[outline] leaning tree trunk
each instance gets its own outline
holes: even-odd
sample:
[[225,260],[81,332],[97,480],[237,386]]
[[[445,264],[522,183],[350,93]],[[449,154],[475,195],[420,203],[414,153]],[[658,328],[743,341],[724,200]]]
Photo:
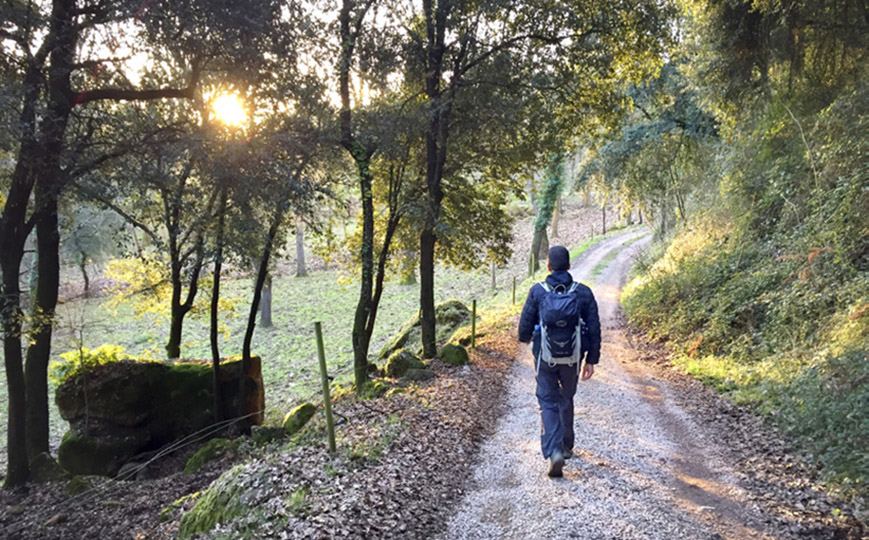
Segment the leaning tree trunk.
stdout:
[[[271,255],[276,237],[284,216],[284,203],[282,203],[268,231],[265,246],[261,257],[254,288],[253,297],[250,308],[243,344],[241,368],[241,375],[239,382],[238,416],[241,416],[248,398],[247,378],[245,374],[249,373],[252,356],[251,352],[252,340],[256,324],[257,315]],[[245,429],[250,426],[250,422],[244,422],[241,427]]]
[[224,243],[225,216],[227,201],[227,195],[225,190],[221,195],[216,236],[216,247],[213,276],[212,293],[210,308],[210,342],[212,357],[213,387],[213,406],[215,423],[225,419],[225,413],[223,409],[223,399],[220,382],[220,355],[218,337],[218,329],[219,309],[220,289]]
[[354,152],[354,157],[356,161],[362,210],[362,241],[360,254],[361,262],[361,280],[359,297],[354,316],[354,322],[352,330],[352,342],[354,353],[354,377],[357,393],[361,392],[364,385],[368,378],[368,354],[370,343],[370,336],[366,330],[371,313],[372,307],[374,263],[374,219],[372,187],[372,178],[370,170],[370,157],[368,153],[357,147]]
[[262,292],[260,316],[260,322],[263,327],[268,328],[273,326],[272,317],[272,276],[270,272],[266,274],[267,275],[263,284]]

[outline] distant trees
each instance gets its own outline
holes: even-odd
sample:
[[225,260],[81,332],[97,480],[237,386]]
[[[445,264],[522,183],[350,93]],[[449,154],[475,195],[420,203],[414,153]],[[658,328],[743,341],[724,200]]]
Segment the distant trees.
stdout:
[[[12,97],[3,118],[15,116],[14,169],[5,186],[5,202],[0,223],[0,267],[3,275],[1,317],[3,321],[4,357],[9,393],[8,470],[6,485],[22,484],[28,477],[28,457],[48,450],[48,415],[47,372],[59,280],[58,199],[73,179],[100,167],[131,148],[116,145],[129,137],[119,136],[102,139],[101,123],[88,121],[93,112],[104,120],[115,111],[105,104],[166,99],[194,99],[203,74],[235,65],[254,72],[263,59],[262,52],[273,36],[282,36],[279,2],[250,4],[226,3],[217,11],[214,3],[182,2],[151,4],[137,11],[119,1],[90,5],[74,0],[55,0],[49,3],[7,3],[0,7],[0,35],[6,44],[2,50],[3,82]],[[34,229],[37,237],[38,275],[33,312],[27,329],[30,335],[25,369],[20,342],[25,328],[18,279],[25,240]],[[137,83],[132,82],[128,54],[145,53],[154,68]],[[81,142],[98,138],[107,145],[77,144],[70,136]]]

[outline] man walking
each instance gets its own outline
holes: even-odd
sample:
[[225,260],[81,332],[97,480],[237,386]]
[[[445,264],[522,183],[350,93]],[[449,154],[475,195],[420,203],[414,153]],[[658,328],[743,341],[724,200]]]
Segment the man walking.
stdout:
[[585,361],[581,377],[583,381],[590,379],[599,360],[601,337],[597,305],[592,292],[587,286],[574,282],[569,270],[570,259],[568,250],[562,246],[554,246],[549,250],[548,267],[551,273],[544,282],[536,284],[530,290],[521,315],[518,332],[520,342],[526,343],[533,342],[537,386],[536,393],[540,409],[542,425],[541,445],[544,458],[550,460],[549,477],[561,477],[565,459],[572,457],[574,441],[574,407],[573,402],[583,356]]

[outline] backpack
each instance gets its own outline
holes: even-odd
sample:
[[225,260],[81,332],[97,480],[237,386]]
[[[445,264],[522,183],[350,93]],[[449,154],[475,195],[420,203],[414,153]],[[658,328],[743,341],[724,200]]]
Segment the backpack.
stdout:
[[581,344],[582,322],[580,314],[580,306],[579,295],[575,294],[579,284],[574,282],[568,287],[560,285],[553,288],[545,282],[541,282],[545,293],[539,305],[541,341],[541,348],[538,362],[545,361],[551,366],[558,364],[579,365],[581,358]]

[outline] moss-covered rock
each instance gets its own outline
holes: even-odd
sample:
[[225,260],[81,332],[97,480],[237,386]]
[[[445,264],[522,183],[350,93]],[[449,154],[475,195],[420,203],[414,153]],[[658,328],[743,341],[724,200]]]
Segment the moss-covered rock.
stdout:
[[67,480],[70,476],[68,472],[63,469],[48,452],[43,452],[36,455],[30,462],[31,480],[40,483]]
[[287,430],[280,426],[253,426],[251,430],[251,438],[255,445],[261,446],[284,439],[288,436]]
[[98,435],[86,435],[69,430],[64,436],[58,450],[58,462],[65,470],[78,475],[114,475],[128,459],[137,454],[148,443],[148,436],[146,432],[129,429],[117,428],[117,431]]
[[434,372],[428,369],[418,369],[414,368],[408,370],[404,375],[403,379],[407,381],[424,381],[432,379],[436,376]]
[[312,404],[307,402],[300,405],[288,413],[284,418],[282,424],[283,427],[289,435],[293,435],[301,430],[313,416],[316,412],[316,407]]
[[408,350],[403,349],[399,349],[392,354],[387,361],[385,368],[386,376],[396,378],[402,377],[409,369],[424,369],[425,365],[418,357]]
[[[58,450],[58,460],[63,468],[75,474],[115,474],[126,460],[144,451],[158,448],[213,424],[213,375],[210,363],[193,361],[177,362],[140,362],[127,360],[96,366],[66,380],[58,387],[55,396],[61,416],[70,423],[70,430]],[[245,376],[249,399],[242,408],[242,414],[252,413],[252,424],[262,424],[265,403],[260,360],[254,357]],[[239,382],[242,376],[240,358],[222,362],[220,383],[224,400],[222,405],[225,411],[237,411]]]
[[207,463],[219,457],[231,455],[235,455],[238,449],[238,441],[221,438],[216,438],[210,440],[205,444],[187,460],[184,470],[184,474],[192,474],[198,471]]
[[95,488],[96,484],[94,477],[81,475],[74,475],[67,483],[65,487],[65,492],[71,496],[76,496]]
[[[456,330],[449,340],[450,343],[467,347],[471,345],[472,339],[472,328],[469,324]],[[476,340],[479,341],[482,337],[486,336],[486,332],[481,332],[478,326],[476,329]]]
[[[464,304],[457,300],[449,300],[435,306],[436,328],[436,339],[439,344],[445,342],[460,327],[469,323],[471,319],[471,311]],[[385,361],[397,350],[404,349],[419,355],[422,351],[420,320],[418,313],[405,323],[396,335],[383,347],[378,355],[377,363],[381,364]]]
[[178,538],[185,539],[209,531],[217,524],[226,522],[243,514],[246,508],[240,499],[243,491],[243,486],[239,480],[244,469],[244,465],[238,465],[220,476],[211,487],[202,492],[193,508],[183,514],[180,524]]
[[465,348],[459,345],[452,344],[448,344],[440,349],[439,356],[440,360],[446,363],[456,366],[461,366],[469,363],[469,357]]
[[381,380],[370,380],[365,382],[361,392],[358,393],[359,398],[366,400],[375,399],[385,394],[390,388],[388,384]]

